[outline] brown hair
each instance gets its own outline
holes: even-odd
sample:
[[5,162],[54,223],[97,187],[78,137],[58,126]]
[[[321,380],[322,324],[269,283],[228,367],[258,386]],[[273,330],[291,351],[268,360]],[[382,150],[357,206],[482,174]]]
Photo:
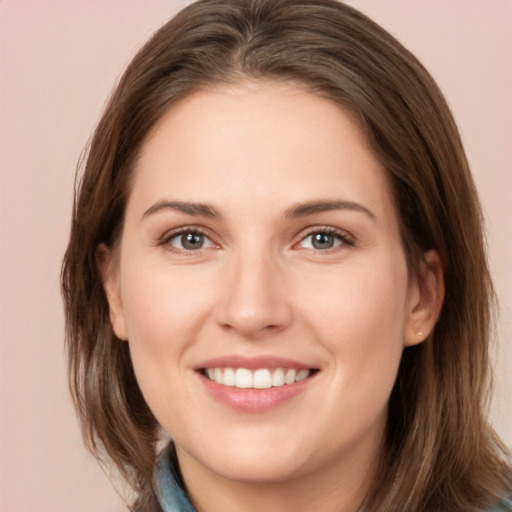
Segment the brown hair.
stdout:
[[156,508],[152,483],[160,428],[138,389],[126,343],[116,340],[110,325],[108,307],[94,255],[100,242],[113,248],[120,236],[132,169],[148,132],[173,104],[197,89],[246,79],[291,81],[350,110],[359,121],[376,155],[387,169],[401,224],[403,243],[411,270],[418,271],[425,250],[436,248],[443,264],[446,289],[444,306],[434,332],[423,344],[405,349],[390,403],[385,459],[386,471],[379,472],[365,503],[365,512],[456,510],[472,512],[498,500],[510,482],[510,468],[504,448],[485,419],[489,387],[489,346],[493,291],[485,256],[481,211],[458,131],[445,101],[435,82],[414,56],[384,30],[355,9],[333,0],[203,0],[189,6],[161,28],[133,59],[112,96],[91,141],[83,175],[76,191],[70,242],[63,262],[62,285],[66,308],[68,357],[71,387],[86,441],[97,457],[107,454],[138,493],[141,510]]

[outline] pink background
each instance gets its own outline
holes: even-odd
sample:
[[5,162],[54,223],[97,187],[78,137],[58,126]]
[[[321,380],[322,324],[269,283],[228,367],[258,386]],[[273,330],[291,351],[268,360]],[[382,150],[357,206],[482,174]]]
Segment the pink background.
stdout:
[[[132,55],[152,31],[187,2],[179,0],[0,0],[0,316],[0,512],[81,512],[126,510],[102,471],[83,448],[67,389],[63,344],[63,319],[59,288],[60,263],[68,234],[76,160],[100,115],[108,93]],[[495,403],[491,419],[508,444],[512,445],[512,274],[509,267],[512,260],[512,104],[511,95],[512,2],[508,0],[354,0],[349,2],[388,28],[426,64],[444,91],[459,123],[486,211],[489,230],[490,259],[501,303]]]

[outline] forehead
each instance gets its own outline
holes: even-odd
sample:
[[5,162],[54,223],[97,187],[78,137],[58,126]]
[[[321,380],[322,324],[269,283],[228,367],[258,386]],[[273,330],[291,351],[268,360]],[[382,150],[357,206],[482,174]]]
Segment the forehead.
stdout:
[[154,128],[144,144],[136,167],[130,202],[145,204],[169,196],[173,199],[200,201],[239,206],[265,203],[286,208],[292,203],[329,197],[369,203],[376,209],[390,207],[390,197],[385,170],[370,150],[364,134],[351,114],[332,102],[290,84],[270,82],[248,82],[239,85],[199,91],[174,105]]

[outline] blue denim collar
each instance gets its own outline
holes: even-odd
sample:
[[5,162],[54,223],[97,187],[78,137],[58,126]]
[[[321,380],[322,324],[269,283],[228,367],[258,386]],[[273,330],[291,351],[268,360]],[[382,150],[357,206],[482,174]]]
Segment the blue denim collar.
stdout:
[[155,475],[155,481],[157,494],[162,512],[197,512],[191,504],[181,484],[181,479],[177,465],[174,448],[172,444],[162,453],[157,462],[157,467]]
[[512,500],[504,498],[498,505],[497,505],[488,509],[488,512],[512,512]]

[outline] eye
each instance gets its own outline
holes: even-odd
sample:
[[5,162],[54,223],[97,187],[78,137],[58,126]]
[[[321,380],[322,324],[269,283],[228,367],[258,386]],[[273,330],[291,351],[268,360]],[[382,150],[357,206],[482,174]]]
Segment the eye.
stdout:
[[319,251],[332,249],[339,246],[344,245],[352,246],[353,242],[346,233],[331,229],[326,229],[322,230],[318,229],[307,234],[297,245],[302,248],[307,249],[319,250]]
[[164,243],[169,245],[174,249],[185,252],[196,251],[203,249],[214,247],[214,243],[202,232],[195,230],[185,230],[187,231],[182,231],[172,234],[164,240]]

